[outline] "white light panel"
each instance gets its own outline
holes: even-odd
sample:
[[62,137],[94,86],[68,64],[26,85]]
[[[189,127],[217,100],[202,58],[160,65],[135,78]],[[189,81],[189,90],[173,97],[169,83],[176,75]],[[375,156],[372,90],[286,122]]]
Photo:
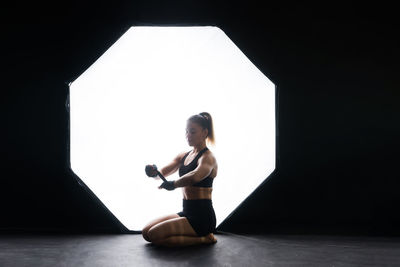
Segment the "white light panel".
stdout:
[[[157,189],[161,181],[146,177],[144,170],[146,164],[156,164],[160,169],[171,161],[178,153],[191,150],[185,139],[186,120],[192,115],[205,111],[213,116],[217,146],[209,147],[216,157],[220,171],[214,182],[213,201],[218,225],[249,195],[264,181],[275,168],[275,85],[261,73],[218,27],[132,27],[88,69],[70,85],[70,136],[71,168],[119,220],[130,230],[141,230],[146,223],[159,216],[179,212],[182,208],[181,188],[171,192]],[[166,179],[179,179],[177,172]]]

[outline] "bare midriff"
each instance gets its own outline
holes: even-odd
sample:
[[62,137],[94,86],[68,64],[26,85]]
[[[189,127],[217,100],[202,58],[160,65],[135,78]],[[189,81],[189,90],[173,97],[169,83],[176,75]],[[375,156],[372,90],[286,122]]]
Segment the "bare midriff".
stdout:
[[212,187],[199,187],[187,186],[182,188],[183,196],[183,198],[187,200],[202,199],[211,199],[212,197]]

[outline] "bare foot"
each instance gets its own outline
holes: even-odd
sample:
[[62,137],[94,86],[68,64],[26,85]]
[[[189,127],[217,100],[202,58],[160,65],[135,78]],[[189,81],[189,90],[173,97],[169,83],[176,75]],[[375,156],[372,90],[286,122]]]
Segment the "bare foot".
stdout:
[[207,236],[205,236],[207,241],[205,242],[207,243],[214,244],[218,241],[217,240],[213,234],[214,233],[212,233],[208,234]]

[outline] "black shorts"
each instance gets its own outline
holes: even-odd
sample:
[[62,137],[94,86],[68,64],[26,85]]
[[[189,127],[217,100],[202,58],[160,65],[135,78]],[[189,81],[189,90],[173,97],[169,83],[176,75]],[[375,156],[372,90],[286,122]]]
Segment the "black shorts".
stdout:
[[184,200],[183,201],[183,211],[176,213],[181,217],[186,217],[190,224],[197,234],[199,236],[204,236],[215,231],[216,223],[216,219],[214,210],[212,204],[212,200],[208,199]]

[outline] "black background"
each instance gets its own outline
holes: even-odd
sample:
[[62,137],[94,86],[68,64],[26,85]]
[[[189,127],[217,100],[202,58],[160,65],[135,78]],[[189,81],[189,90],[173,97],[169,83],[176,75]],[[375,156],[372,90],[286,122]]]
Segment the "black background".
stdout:
[[398,155],[400,83],[399,74],[399,22],[395,8],[382,4],[355,4],[350,1],[345,4],[319,5],[301,4],[241,1],[135,1],[100,3],[56,1],[52,4],[16,1],[1,7],[2,78],[1,83],[1,139],[0,229],[4,232],[26,231],[97,232],[120,232],[120,227],[113,217],[94,197],[78,184],[68,168],[68,113],[65,106],[68,95],[68,82],[76,78],[111,46],[129,27],[137,25],[214,25],[220,27],[259,69],[277,85],[278,155],[276,171],[221,226],[222,230],[238,232],[297,233],[400,234]]

